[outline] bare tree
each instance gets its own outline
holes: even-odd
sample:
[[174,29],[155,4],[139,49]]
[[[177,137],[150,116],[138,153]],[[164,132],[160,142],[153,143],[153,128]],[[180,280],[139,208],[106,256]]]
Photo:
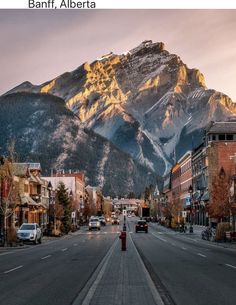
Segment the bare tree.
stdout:
[[3,245],[6,246],[8,238],[7,234],[8,224],[8,218],[12,220],[9,226],[9,231],[14,231],[15,233],[15,228],[14,217],[12,217],[15,212],[16,206],[20,203],[19,190],[19,183],[14,180],[13,165],[13,161],[15,153],[14,148],[15,144],[13,140],[8,147],[8,156],[6,157],[0,156],[0,191],[1,189],[0,196],[0,214],[3,220],[3,228],[2,226],[3,234]]
[[[0,170],[0,180],[1,190],[0,213],[2,217],[3,221],[3,228],[2,226],[3,234],[3,245],[6,246],[7,244],[7,239],[8,219],[10,219],[13,215],[15,211],[17,204],[19,204],[19,193],[18,184],[14,179],[13,171],[12,166],[13,166],[11,157],[5,158],[1,157]],[[9,226],[10,230],[14,229],[15,225],[16,224],[12,221]]]
[[214,177],[214,179],[212,185],[211,199],[211,203],[209,207],[209,214],[210,216],[218,219],[218,221],[222,221],[229,217],[230,215],[231,208],[230,195],[230,176],[226,174],[226,173],[222,166],[218,175]]

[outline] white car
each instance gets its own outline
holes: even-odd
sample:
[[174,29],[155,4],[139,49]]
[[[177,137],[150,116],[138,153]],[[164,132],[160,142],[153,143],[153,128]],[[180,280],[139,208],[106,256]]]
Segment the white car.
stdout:
[[23,223],[17,232],[17,236],[18,240],[23,241],[31,241],[35,243],[33,244],[41,243],[42,241],[42,232],[38,224],[36,223]]
[[100,230],[101,228],[101,224],[99,218],[95,217],[91,218],[90,217],[89,226],[89,230],[96,229],[96,230]]

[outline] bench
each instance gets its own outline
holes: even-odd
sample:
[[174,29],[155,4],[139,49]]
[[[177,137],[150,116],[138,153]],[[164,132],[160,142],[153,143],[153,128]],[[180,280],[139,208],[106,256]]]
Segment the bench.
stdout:
[[226,231],[225,234],[226,241],[233,242],[231,241],[236,241],[236,232]]

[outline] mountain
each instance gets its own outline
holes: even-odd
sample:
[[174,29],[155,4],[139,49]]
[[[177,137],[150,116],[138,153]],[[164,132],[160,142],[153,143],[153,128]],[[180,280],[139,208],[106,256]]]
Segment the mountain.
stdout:
[[109,53],[91,63],[84,63],[72,72],[67,72],[50,81],[38,86],[26,82],[11,91],[16,92],[22,91],[48,93],[61,98],[66,101],[67,107],[72,110],[81,121],[82,125],[106,138],[141,164],[161,175],[169,169],[175,158],[179,158],[183,153],[200,143],[205,126],[211,121],[217,121],[226,120],[236,114],[236,106],[229,97],[215,90],[206,88],[204,76],[198,69],[190,69],[177,55],[169,53],[162,42],[154,43],[148,39],[130,51],[120,55]]
[[0,114],[0,154],[6,154],[7,143],[15,140],[16,159],[20,162],[40,162],[44,175],[50,175],[51,168],[60,169],[84,170],[90,185],[100,186],[103,190],[104,194],[114,196],[127,194],[134,191],[137,195],[142,192],[145,186],[151,183],[156,183],[156,179],[155,175],[133,160],[130,156],[116,148],[112,143],[99,135],[95,134],[92,130],[84,129],[78,117],[67,108],[63,99],[46,93],[32,93],[28,92],[14,93],[12,92],[0,97],[0,105],[1,109]]

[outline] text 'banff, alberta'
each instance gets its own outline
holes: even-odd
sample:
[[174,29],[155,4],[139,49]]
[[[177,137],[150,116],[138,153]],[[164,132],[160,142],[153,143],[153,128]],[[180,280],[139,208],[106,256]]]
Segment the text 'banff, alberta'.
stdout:
[[96,2],[92,1],[83,1],[63,0],[55,1],[57,0],[40,1],[30,0],[28,2],[28,7],[31,9],[91,9],[96,8]]

